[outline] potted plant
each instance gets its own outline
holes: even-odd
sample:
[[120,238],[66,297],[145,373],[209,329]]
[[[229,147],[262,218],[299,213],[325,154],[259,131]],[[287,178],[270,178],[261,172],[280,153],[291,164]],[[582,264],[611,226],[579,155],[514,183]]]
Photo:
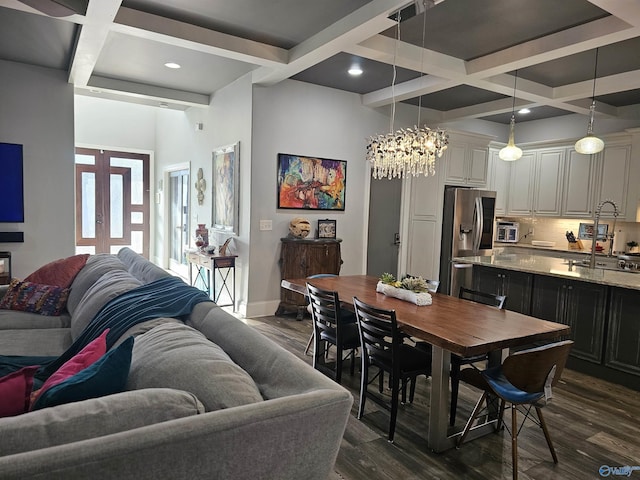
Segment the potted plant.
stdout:
[[634,253],[638,252],[638,242],[637,242],[633,240],[626,243],[626,244],[628,248],[628,252],[630,253]]

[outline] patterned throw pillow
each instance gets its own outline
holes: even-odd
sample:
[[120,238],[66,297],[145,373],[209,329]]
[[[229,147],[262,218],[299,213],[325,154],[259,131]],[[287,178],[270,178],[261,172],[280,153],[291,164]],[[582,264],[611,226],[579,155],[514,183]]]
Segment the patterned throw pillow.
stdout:
[[0,309],[6,309],[29,312],[49,316],[59,316],[64,309],[69,295],[70,289],[61,287],[34,283],[25,281],[13,280],[10,285],[5,295],[0,302]]
[[70,287],[76,275],[84,267],[90,254],[80,254],[57,260],[44,265],[23,280],[35,283],[65,287]]

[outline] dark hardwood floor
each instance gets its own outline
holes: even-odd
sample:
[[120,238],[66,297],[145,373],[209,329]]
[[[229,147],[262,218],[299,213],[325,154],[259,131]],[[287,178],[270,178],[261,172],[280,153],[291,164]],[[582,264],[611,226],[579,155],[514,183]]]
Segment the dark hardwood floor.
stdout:
[[[518,439],[519,479],[603,479],[599,472],[601,466],[640,466],[640,395],[634,391],[566,369],[554,394],[553,402],[543,410],[560,462],[554,465],[541,430],[535,424],[527,421]],[[414,403],[400,406],[394,444],[387,442],[388,412],[369,400],[363,420],[356,419],[359,394],[359,375],[350,376],[346,361],[342,384],[353,393],[354,404],[331,480],[464,479],[488,479],[511,478],[511,445],[508,433],[504,431],[465,443],[460,449],[453,449],[439,454],[429,451],[426,441],[430,379],[419,378]],[[311,332],[311,320],[296,321],[294,316],[275,316],[243,320],[310,364],[311,357],[303,354]],[[461,384],[456,428],[462,428],[480,394],[477,390]],[[640,477],[640,471],[631,471],[631,478]]]

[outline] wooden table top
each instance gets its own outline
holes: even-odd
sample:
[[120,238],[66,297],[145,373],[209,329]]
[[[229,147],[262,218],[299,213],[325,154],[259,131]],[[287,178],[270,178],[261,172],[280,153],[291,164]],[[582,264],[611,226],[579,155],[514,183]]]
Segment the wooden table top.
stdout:
[[438,293],[432,295],[432,305],[420,306],[375,292],[378,278],[363,275],[314,278],[288,279],[282,280],[282,287],[304,294],[306,293],[306,282],[323,289],[337,291],[344,307],[353,309],[352,298],[355,297],[364,302],[384,309],[395,310],[398,323],[406,333],[461,356],[468,356],[487,353],[494,350],[525,345],[542,340],[552,340],[570,333],[569,326],[539,319],[508,310],[501,310],[488,306]]

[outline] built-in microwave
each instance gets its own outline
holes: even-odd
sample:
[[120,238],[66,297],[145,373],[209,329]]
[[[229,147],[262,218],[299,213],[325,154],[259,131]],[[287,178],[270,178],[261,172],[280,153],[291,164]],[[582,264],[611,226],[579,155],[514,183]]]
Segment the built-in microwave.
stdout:
[[496,231],[496,242],[514,243],[518,242],[519,238],[519,224],[516,222],[511,222],[501,221],[497,222]]

